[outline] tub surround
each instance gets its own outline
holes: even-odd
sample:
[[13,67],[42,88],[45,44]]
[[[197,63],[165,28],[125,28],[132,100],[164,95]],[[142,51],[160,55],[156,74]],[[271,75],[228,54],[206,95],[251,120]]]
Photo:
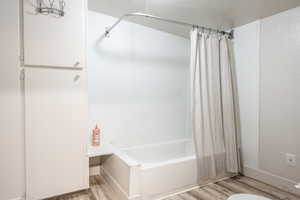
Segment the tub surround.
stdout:
[[92,129],[98,124],[101,131],[101,142],[107,143],[112,142],[118,146],[123,148],[173,140],[189,137],[190,133],[189,128],[189,96],[188,92],[189,88],[189,41],[184,38],[125,21],[124,21],[111,33],[111,37],[99,40],[99,38],[107,26],[109,26],[115,22],[116,18],[103,14],[89,11],[88,16],[87,58],[88,76],[89,108],[89,133],[92,133]]

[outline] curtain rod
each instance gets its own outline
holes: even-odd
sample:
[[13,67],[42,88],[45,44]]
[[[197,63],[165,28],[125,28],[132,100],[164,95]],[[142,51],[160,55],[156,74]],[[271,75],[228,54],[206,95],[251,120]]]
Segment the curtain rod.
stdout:
[[171,19],[164,18],[156,16],[143,13],[127,13],[120,17],[112,26],[107,28],[105,31],[105,37],[108,37],[109,33],[123,20],[128,17],[138,16],[141,17],[149,18],[167,22],[185,26],[194,27],[195,27],[209,31],[215,32],[218,33],[225,35],[227,35],[229,39],[233,39],[234,37],[233,35],[234,33],[232,29],[230,32],[226,32],[226,31],[209,28],[202,26],[184,22]]

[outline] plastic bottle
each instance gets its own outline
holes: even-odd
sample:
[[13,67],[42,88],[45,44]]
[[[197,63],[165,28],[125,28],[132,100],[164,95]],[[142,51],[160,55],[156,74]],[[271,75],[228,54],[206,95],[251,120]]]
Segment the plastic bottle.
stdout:
[[100,146],[100,128],[99,130],[98,125],[95,125],[97,126],[93,129],[92,138],[92,146]]

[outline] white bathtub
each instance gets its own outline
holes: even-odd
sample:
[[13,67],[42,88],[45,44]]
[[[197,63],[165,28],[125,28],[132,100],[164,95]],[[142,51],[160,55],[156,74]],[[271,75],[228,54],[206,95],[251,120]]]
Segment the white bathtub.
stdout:
[[145,145],[123,149],[118,149],[114,147],[115,154],[106,159],[102,166],[102,173],[119,194],[121,200],[132,199],[138,200],[139,199],[145,200],[152,199],[156,199],[197,186],[197,179],[196,162],[192,140],[184,139],[169,142]]

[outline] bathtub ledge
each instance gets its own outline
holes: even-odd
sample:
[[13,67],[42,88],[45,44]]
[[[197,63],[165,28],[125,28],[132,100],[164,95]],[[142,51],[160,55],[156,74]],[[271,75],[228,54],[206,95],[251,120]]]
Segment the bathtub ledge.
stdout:
[[88,157],[94,157],[99,156],[110,155],[114,154],[114,149],[111,145],[105,144],[107,145],[102,145],[98,147],[92,147],[92,146],[88,148]]

